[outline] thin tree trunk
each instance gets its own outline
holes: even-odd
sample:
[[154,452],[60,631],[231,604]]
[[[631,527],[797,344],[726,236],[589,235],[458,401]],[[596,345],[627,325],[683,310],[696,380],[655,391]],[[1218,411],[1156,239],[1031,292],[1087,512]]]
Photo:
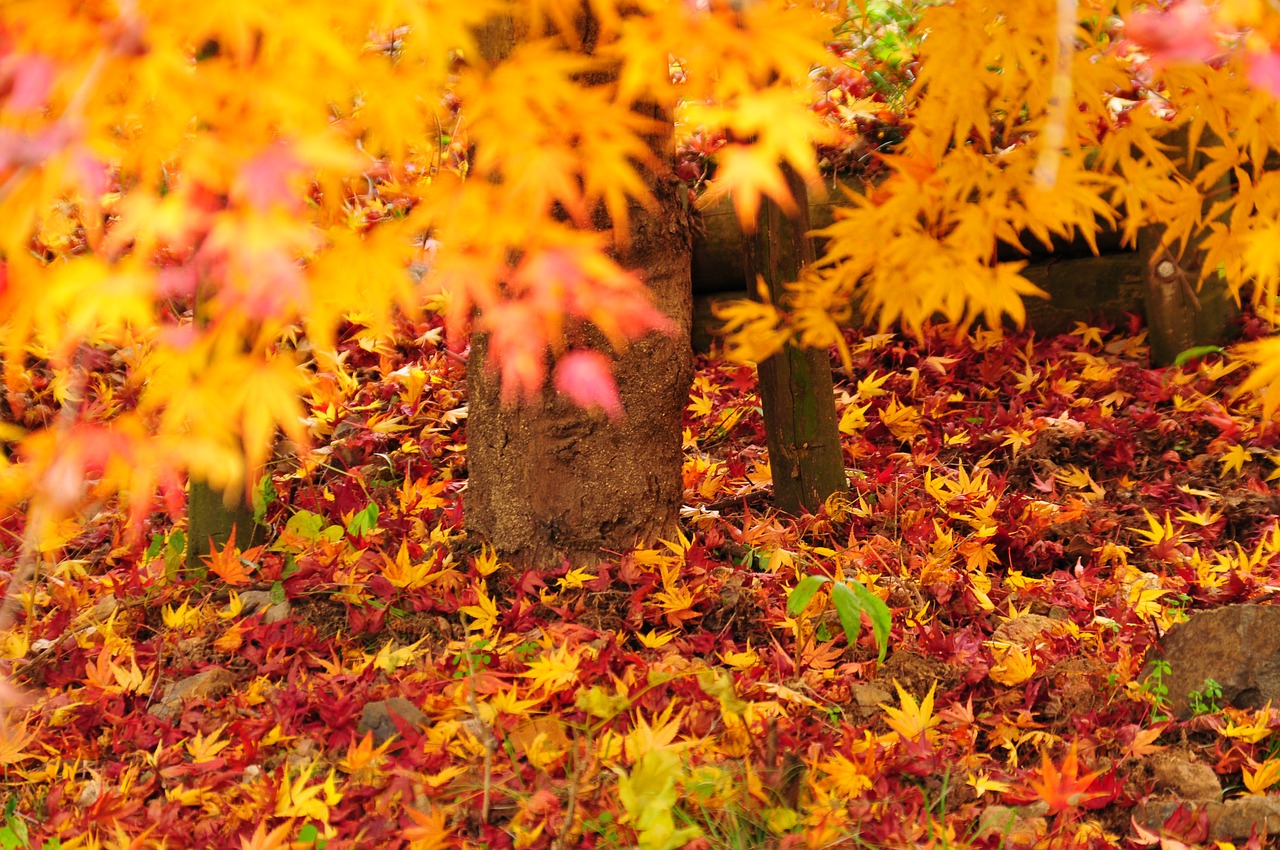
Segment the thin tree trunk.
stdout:
[[[829,496],[847,487],[840,442],[829,353],[824,349],[803,349],[788,344],[783,351],[759,364],[759,384],[776,506],[790,513],[815,512]],[[809,206],[805,184],[793,170],[786,168],[788,183],[796,203],[796,213],[789,217],[775,201],[763,200],[754,233],[744,238],[744,269],[749,292],[756,293],[756,278],[764,280],[771,301],[784,307],[789,297],[784,285],[797,279],[802,268],[814,261],[814,249],[809,234]]]
[[[1165,229],[1161,224],[1143,228],[1139,236],[1139,250],[1146,259],[1145,300],[1152,364],[1158,366],[1171,365],[1182,351],[1201,346],[1226,344],[1229,340],[1231,324],[1239,315],[1239,310],[1227,285],[1212,273],[1201,281],[1204,254],[1194,239],[1178,257],[1160,244]],[[1193,179],[1204,159],[1203,155],[1190,156],[1188,127],[1184,125],[1166,140],[1182,151],[1184,163],[1179,171],[1189,179]],[[1230,192],[1232,179],[1227,174],[1215,188]],[[1205,198],[1205,210],[1212,200]]]

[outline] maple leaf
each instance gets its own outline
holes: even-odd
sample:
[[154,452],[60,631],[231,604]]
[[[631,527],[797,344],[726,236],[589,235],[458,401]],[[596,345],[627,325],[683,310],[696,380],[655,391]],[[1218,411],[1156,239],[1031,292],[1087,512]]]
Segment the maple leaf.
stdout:
[[1037,669],[1034,658],[1022,646],[993,642],[993,649],[996,663],[991,666],[988,675],[992,680],[1010,687],[1029,680],[1035,673]]
[[36,756],[25,751],[27,746],[31,744],[37,737],[36,732],[29,732],[25,722],[14,723],[7,719],[0,719],[0,765],[18,764]]
[[228,584],[234,586],[241,586],[249,584],[253,579],[246,568],[253,566],[244,559],[235,544],[235,532],[234,525],[223,548],[212,547],[206,561],[209,570]]
[[220,752],[230,745],[230,741],[219,741],[218,737],[225,727],[225,724],[206,736],[198,732],[186,745],[186,749],[191,756],[193,764],[200,764],[214,760]]
[[1080,775],[1076,746],[1073,742],[1059,770],[1044,750],[1041,754],[1041,764],[1035,777],[1028,781],[1028,787],[1049,806],[1048,813],[1052,815],[1062,811],[1084,805],[1105,795],[1101,792],[1092,792],[1088,790],[1098,776],[1097,772]]
[[933,715],[935,683],[923,699],[919,702],[902,688],[900,684],[895,681],[901,708],[896,708],[884,705],[879,706],[887,713],[886,724],[904,741],[912,740],[929,734],[941,720]]
[[1146,729],[1134,728],[1132,740],[1126,745],[1124,753],[1126,757],[1138,759],[1143,758],[1167,748],[1154,743],[1164,731],[1164,725],[1157,725]]
[[452,839],[453,829],[448,826],[448,814],[444,809],[428,805],[424,810],[411,806],[404,808],[406,813],[414,825],[403,829],[400,836],[410,843],[410,850],[444,850],[455,845]]
[[495,628],[499,614],[495,602],[487,594],[485,584],[476,582],[473,586],[477,596],[477,602],[473,605],[460,606],[457,611],[470,617],[480,629],[482,634],[487,636],[491,634]]
[[1005,793],[1011,790],[1011,784],[1004,781],[991,779],[988,773],[984,772],[976,775],[970,772],[966,780],[966,784],[973,788],[976,796],[980,798],[987,792]]
[[293,846],[288,837],[293,827],[293,821],[289,820],[267,832],[266,821],[260,822],[251,836],[247,838],[241,837],[240,842],[241,850],[280,850]]
[[386,751],[393,744],[393,739],[389,738],[382,745],[375,747],[373,743],[373,735],[371,731],[366,733],[360,741],[350,744],[344,757],[338,764],[338,769],[347,774],[359,774],[363,776],[372,776],[376,771]]
[[527,671],[518,675],[532,680],[532,686],[542,689],[546,695],[560,692],[577,682],[579,673],[580,655],[565,645],[559,645],[528,664]]
[[623,414],[623,408],[613,379],[610,361],[604,354],[596,351],[579,350],[568,353],[559,359],[554,370],[553,382],[556,389],[566,395],[582,408],[600,407],[612,420],[619,420]]
[[1250,794],[1258,795],[1265,794],[1268,789],[1280,782],[1280,759],[1270,759],[1254,770],[1243,769],[1243,781]]
[[274,812],[275,816],[292,818],[300,817],[319,821],[328,825],[331,808],[341,802],[343,795],[336,788],[334,770],[331,769],[326,779],[319,784],[307,785],[316,766],[312,764],[307,766],[291,784],[286,778],[277,788]]
[[1239,444],[1234,444],[1218,459],[1222,466],[1220,477],[1224,477],[1232,472],[1240,472],[1244,464],[1252,460],[1251,452]]

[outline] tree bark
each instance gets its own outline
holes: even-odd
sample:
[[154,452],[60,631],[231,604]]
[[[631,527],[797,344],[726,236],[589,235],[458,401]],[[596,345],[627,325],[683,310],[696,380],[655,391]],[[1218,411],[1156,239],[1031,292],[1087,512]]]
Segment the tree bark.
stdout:
[[682,502],[682,418],[692,380],[690,254],[688,215],[679,186],[670,180],[653,186],[659,202],[657,212],[633,209],[630,246],[620,258],[627,267],[641,270],[659,308],[674,322],[675,335],[651,334],[636,342],[617,358],[614,373],[625,416],[614,423],[602,413],[582,410],[548,386],[536,402],[504,407],[497,377],[485,367],[487,350],[484,338],[474,336],[468,368],[469,409],[467,447],[469,478],[464,500],[466,526],[513,563],[546,565],[566,557],[587,564],[604,552],[617,552],[673,534]]
[[[802,349],[788,343],[780,353],[758,364],[759,384],[776,506],[787,513],[816,512],[828,496],[845,489],[847,485],[839,436],[830,355],[826,349]],[[791,168],[784,168],[796,207],[795,215],[788,215],[773,199],[762,200],[756,231],[744,238],[744,270],[749,293],[756,294],[756,278],[762,279],[773,303],[785,307],[789,296],[784,285],[797,279],[802,269],[814,261],[807,192],[803,181]]]

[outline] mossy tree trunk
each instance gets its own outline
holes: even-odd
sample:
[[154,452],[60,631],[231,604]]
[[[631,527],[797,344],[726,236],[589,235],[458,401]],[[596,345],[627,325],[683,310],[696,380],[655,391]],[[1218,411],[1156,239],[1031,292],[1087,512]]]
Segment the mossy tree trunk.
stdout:
[[202,559],[209,554],[214,546],[223,547],[231,540],[233,531],[236,549],[245,550],[254,545],[257,526],[254,520],[254,510],[237,489],[237,496],[228,502],[221,491],[198,479],[188,481],[188,521],[186,563],[188,569],[198,568]]
[[[776,506],[789,513],[816,512],[828,496],[845,489],[847,485],[839,436],[829,351],[787,345],[781,352],[759,364],[759,384]],[[788,215],[774,200],[763,200],[755,232],[744,237],[744,270],[749,293],[757,294],[757,279],[762,280],[773,303],[785,308],[789,297],[784,284],[797,280],[803,268],[814,261],[814,247],[810,237],[809,206],[805,184],[793,170],[786,168],[788,183],[797,206],[794,215]]]
[[[1232,322],[1239,316],[1239,309],[1227,285],[1212,272],[1202,280],[1204,252],[1193,238],[1179,256],[1162,244],[1164,225],[1153,225],[1143,229],[1139,236],[1139,251],[1146,259],[1145,299],[1152,363],[1155,367],[1171,365],[1180,353],[1195,347],[1224,344],[1229,341]],[[1179,170],[1188,180],[1192,180],[1205,160],[1204,154],[1191,152],[1188,128],[1186,124],[1165,140],[1181,152],[1183,163]],[[1215,191],[1226,192],[1233,191],[1229,173],[1214,187]],[[1212,202],[1212,197],[1205,197],[1205,210]]]

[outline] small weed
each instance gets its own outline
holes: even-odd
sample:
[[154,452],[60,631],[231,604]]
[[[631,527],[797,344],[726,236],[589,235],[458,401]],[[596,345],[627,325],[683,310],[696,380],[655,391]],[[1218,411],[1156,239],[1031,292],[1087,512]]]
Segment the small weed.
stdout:
[[835,581],[824,575],[810,575],[800,581],[790,592],[786,609],[789,616],[795,617],[804,611],[820,586],[828,582],[832,583],[830,597],[850,647],[855,645],[861,627],[861,616],[865,612],[870,620],[879,652],[879,660],[883,661],[887,651],[891,622],[891,614],[886,604],[858,581],[851,579]]
[[1216,713],[1222,709],[1218,702],[1222,695],[1222,688],[1213,678],[1209,678],[1204,681],[1202,689],[1193,691],[1188,695],[1189,705],[1193,716],[1198,716]]
[[1141,689],[1151,696],[1153,704],[1153,711],[1150,718],[1154,722],[1162,722],[1169,719],[1168,687],[1164,680],[1165,676],[1171,672],[1171,666],[1166,660],[1160,659],[1152,662],[1151,670]]

